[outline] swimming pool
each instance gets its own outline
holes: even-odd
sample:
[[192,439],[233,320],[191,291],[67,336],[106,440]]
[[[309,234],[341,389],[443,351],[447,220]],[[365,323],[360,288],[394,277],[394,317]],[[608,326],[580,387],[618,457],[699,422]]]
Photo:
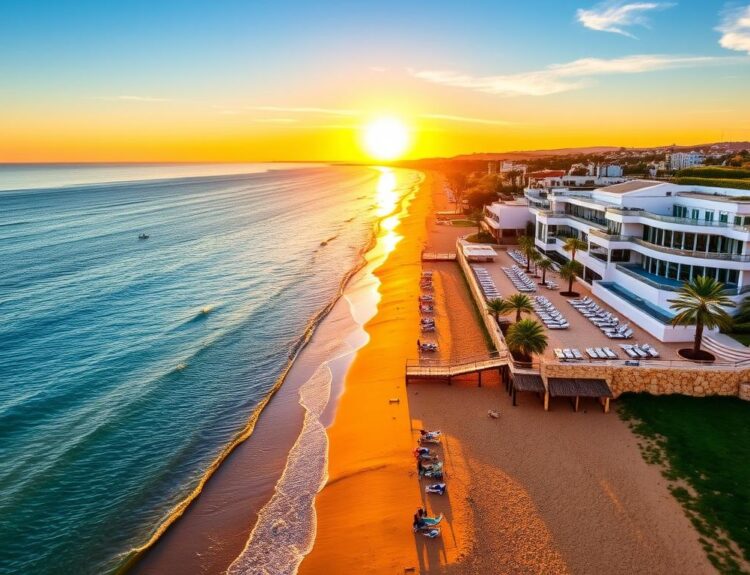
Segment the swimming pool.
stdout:
[[638,296],[632,292],[612,282],[598,282],[603,287],[660,322],[666,324],[670,324],[674,315],[673,313],[650,302]]

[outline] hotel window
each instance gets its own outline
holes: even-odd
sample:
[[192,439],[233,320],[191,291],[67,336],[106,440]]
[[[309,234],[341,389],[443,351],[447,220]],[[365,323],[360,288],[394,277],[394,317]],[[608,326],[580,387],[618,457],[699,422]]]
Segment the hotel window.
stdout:
[[705,270],[703,266],[693,266],[692,277],[694,278],[705,275]]
[[671,279],[677,279],[678,273],[678,264],[674,262],[670,262],[668,265],[667,273],[667,277]]
[[726,283],[727,281],[727,270],[725,269],[719,269],[718,272],[718,276],[717,278],[719,282]]
[[719,222],[722,223],[727,223],[728,221],[728,213],[724,211],[721,211],[719,214]]
[[691,233],[684,233],[684,240],[683,249],[689,251],[694,251],[695,247],[695,234]]
[[737,270],[728,270],[728,283],[735,284],[738,282],[739,275],[739,271]]
[[719,242],[720,236],[713,235],[709,235],[709,240],[708,251],[712,253],[716,253],[719,252]]
[[699,252],[706,252],[707,244],[707,240],[708,236],[705,234],[696,234],[696,245],[694,251]]
[[684,281],[689,281],[690,275],[690,268],[691,266],[685,264],[681,264],[680,267],[678,276],[679,280]]
[[683,236],[683,232],[676,231],[674,232],[673,233],[673,247],[677,249],[682,249]]
[[705,210],[705,216],[704,214],[705,221],[710,222],[714,220],[714,211]]
[[699,210],[697,209],[692,209],[691,212],[691,219],[696,220],[700,219],[699,218]]
[[742,223],[742,218],[739,216],[735,216],[734,219],[734,224],[738,226],[744,225]]
[[664,235],[663,242],[661,245],[669,247],[671,247],[672,237],[672,231],[670,230],[664,230]]

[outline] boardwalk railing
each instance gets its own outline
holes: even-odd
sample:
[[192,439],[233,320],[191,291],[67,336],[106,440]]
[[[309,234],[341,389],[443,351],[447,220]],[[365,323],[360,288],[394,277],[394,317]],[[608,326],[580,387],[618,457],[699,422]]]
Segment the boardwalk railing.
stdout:
[[483,355],[464,358],[457,358],[445,360],[423,358],[406,361],[406,378],[445,379],[467,374],[493,369],[498,369],[508,365],[512,373],[533,373],[538,374],[540,365],[536,362],[517,362],[506,350]]

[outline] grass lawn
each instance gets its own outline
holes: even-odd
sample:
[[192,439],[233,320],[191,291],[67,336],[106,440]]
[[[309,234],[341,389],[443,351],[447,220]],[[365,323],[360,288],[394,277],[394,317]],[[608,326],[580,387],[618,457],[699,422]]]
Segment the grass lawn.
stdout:
[[450,221],[453,226],[460,227],[476,227],[476,223],[470,220],[460,219],[455,219]]
[[750,334],[742,334],[728,333],[729,336],[746,346],[750,346]]
[[721,573],[734,574],[749,573],[750,561],[750,403],[735,398],[721,397],[697,398],[677,395],[665,396],[653,396],[645,394],[625,394],[620,400],[619,414],[630,423],[635,433],[643,439],[641,446],[644,457],[648,462],[665,466],[665,476],[670,480],[672,493],[681,503],[701,536],[701,541],[711,561]]
[[494,243],[494,238],[490,235],[485,232],[480,232],[482,233],[476,234],[477,233],[467,236],[465,239],[466,241],[474,243]]

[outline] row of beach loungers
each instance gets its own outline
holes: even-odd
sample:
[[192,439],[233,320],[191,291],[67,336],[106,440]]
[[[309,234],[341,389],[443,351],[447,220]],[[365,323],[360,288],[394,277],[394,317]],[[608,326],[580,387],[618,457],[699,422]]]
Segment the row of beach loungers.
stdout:
[[621,324],[619,318],[614,315],[597,304],[588,296],[578,299],[572,299],[568,302],[594,325],[600,329],[609,339],[630,339],[633,335],[633,331],[628,324]]
[[536,285],[533,279],[529,278],[527,274],[520,268],[516,264],[510,268],[506,267],[502,267],[503,271],[519,292],[532,292],[536,291]]
[[[432,293],[434,288],[432,283],[433,271],[423,271],[421,275],[420,286],[422,292],[418,299],[420,312],[422,316],[420,320],[420,328],[423,333],[432,332],[436,331],[435,319],[432,315],[434,312],[434,297]],[[435,352],[439,349],[437,343],[417,340],[417,346],[420,352]]]
[[[578,348],[563,349],[557,348],[553,350],[556,357],[561,361],[572,360],[583,360],[585,357]],[[592,359],[617,359],[618,355],[608,347],[600,348],[590,348],[585,349],[587,356]]]
[[660,356],[659,352],[649,344],[632,345],[620,344],[626,354],[633,359],[642,359],[659,358]]
[[525,255],[520,251],[515,249],[507,250],[508,255],[515,261],[520,265],[525,267],[527,264],[527,259]]
[[474,272],[484,295],[487,300],[492,300],[502,297],[488,271],[483,267],[473,267]]
[[568,321],[558,309],[544,296],[534,296],[533,307],[536,314],[548,329],[567,329],[570,325]]

